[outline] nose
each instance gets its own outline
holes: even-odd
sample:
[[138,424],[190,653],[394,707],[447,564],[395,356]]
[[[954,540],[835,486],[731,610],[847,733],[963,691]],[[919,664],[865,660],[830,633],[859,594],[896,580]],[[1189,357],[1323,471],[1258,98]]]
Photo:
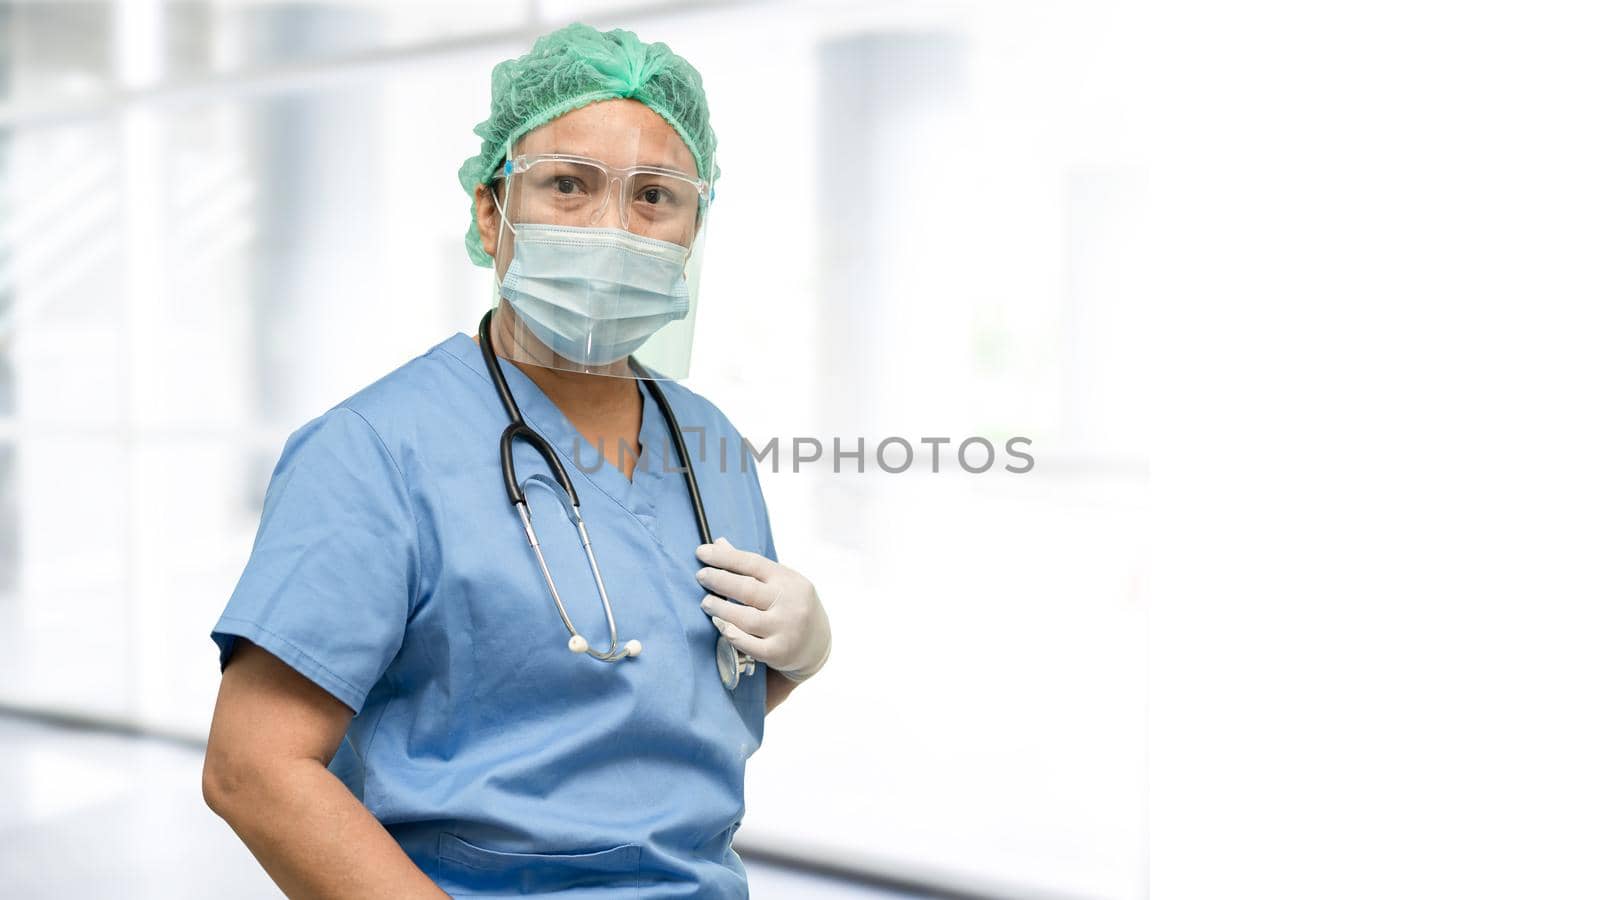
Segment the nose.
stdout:
[[[626,229],[625,214],[626,210],[622,195],[623,185],[621,179],[612,178],[608,184],[599,209],[591,219],[591,226]],[[613,201],[613,194],[617,195]]]

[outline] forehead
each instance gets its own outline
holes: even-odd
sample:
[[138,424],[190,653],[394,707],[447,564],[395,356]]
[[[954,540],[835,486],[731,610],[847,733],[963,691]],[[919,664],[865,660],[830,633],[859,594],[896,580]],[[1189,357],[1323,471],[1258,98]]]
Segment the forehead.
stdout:
[[613,99],[590,104],[567,113],[525,134],[515,145],[514,152],[520,154],[557,153],[589,157],[614,166],[650,165],[696,173],[694,158],[675,129],[658,114],[642,103],[631,99]]

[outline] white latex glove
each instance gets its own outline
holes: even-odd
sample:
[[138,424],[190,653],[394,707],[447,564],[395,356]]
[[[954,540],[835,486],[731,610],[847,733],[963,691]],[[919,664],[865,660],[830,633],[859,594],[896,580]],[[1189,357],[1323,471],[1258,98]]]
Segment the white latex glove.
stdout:
[[706,596],[701,604],[721,633],[734,647],[798,683],[821,669],[831,651],[831,628],[814,586],[797,572],[757,553],[739,550],[724,538],[718,538],[716,543],[699,545],[695,554],[707,567],[698,571],[697,578],[704,587],[723,596]]

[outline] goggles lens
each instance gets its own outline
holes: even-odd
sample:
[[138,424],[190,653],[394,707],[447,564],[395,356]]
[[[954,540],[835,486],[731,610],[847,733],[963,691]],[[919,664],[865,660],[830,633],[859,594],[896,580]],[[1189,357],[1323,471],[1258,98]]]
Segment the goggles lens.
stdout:
[[586,226],[603,225],[613,202],[622,228],[641,234],[668,240],[679,240],[694,230],[704,188],[701,182],[684,174],[645,167],[615,170],[596,162],[573,157],[545,156],[520,156],[508,163],[513,220],[563,225]]

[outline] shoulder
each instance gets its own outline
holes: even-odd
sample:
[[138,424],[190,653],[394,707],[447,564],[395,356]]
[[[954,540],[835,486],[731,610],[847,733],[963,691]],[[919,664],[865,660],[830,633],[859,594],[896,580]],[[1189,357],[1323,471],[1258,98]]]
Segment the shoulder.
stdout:
[[[726,454],[746,445],[746,438],[721,408],[704,396],[678,382],[660,381],[660,385],[677,421],[686,434],[701,432],[705,438],[719,448],[713,452]],[[719,441],[726,445],[727,451],[721,451]]]
[[[692,452],[701,454],[698,462],[716,462],[724,474],[737,474],[753,494],[757,503],[761,503],[758,471],[765,460],[775,461],[776,438],[772,438],[765,444],[754,443],[738,429],[722,409],[705,397],[680,383],[662,381],[661,386]],[[691,435],[704,437],[698,442]]]
[[389,425],[408,418],[424,417],[435,408],[454,405],[454,399],[465,376],[471,375],[453,350],[459,334],[440,342],[336,404],[334,409],[347,409],[361,416],[381,432],[381,425]]
[[293,444],[322,432],[341,434],[365,433],[376,440],[399,463],[403,448],[413,443],[417,435],[454,414],[459,415],[459,396],[471,386],[466,380],[472,374],[452,350],[459,334],[442,341],[340,401],[298,429],[289,440]]
[[[755,446],[738,430],[722,410],[702,395],[677,382],[662,382],[663,391],[686,435],[695,427],[703,429],[705,440],[697,450],[701,455],[696,464],[704,472],[710,473],[727,500],[736,504],[740,511],[720,522],[725,534],[741,545],[776,560],[777,553],[759,473],[765,459],[776,462],[774,437],[767,445]],[[693,438],[685,438],[692,454],[696,452]]]

